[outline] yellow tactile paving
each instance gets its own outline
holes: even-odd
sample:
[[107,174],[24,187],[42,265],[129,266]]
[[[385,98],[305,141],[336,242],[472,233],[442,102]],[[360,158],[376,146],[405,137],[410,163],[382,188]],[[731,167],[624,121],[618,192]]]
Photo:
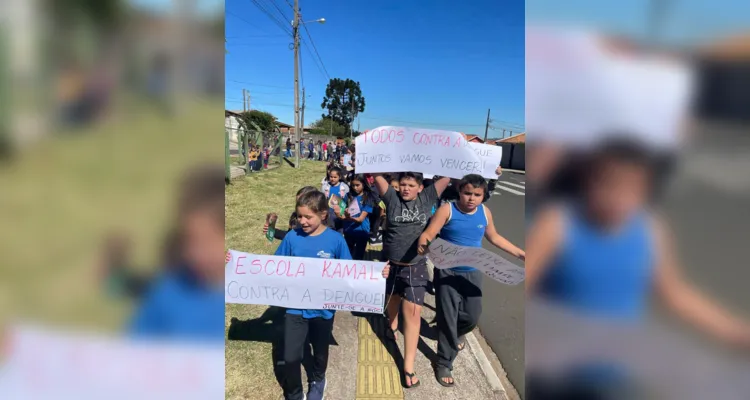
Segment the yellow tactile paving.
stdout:
[[[403,393],[398,369],[390,354],[372,328],[367,318],[360,318],[358,325],[359,346],[358,357],[356,400],[386,400],[403,399]],[[384,327],[382,319],[376,317],[372,319],[377,330],[381,332]]]

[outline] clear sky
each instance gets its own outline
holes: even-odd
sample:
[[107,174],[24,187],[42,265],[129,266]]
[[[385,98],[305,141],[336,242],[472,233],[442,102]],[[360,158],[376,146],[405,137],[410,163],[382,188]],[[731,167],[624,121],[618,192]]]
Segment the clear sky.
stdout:
[[[384,125],[394,125],[452,130],[483,136],[488,107],[496,130],[490,130],[489,137],[501,137],[503,128],[518,134],[524,127],[524,0],[455,1],[439,0],[427,2],[395,0],[363,1],[323,1],[301,0],[300,6],[305,22],[324,17],[326,24],[308,23],[307,27],[329,77],[359,80],[366,102],[365,112],[361,114],[359,130],[364,130]],[[291,38],[267,15],[256,6],[256,1],[288,27],[293,14],[287,0],[226,0],[226,33],[227,39],[226,72],[226,108],[234,110],[242,110],[242,88],[250,90],[252,108],[271,112],[283,122],[293,124],[293,52],[289,49]],[[303,46],[301,50],[303,78],[307,96],[306,125],[321,117],[321,105],[328,78],[317,60],[307,33],[302,29]],[[274,3],[287,18],[283,19]]]

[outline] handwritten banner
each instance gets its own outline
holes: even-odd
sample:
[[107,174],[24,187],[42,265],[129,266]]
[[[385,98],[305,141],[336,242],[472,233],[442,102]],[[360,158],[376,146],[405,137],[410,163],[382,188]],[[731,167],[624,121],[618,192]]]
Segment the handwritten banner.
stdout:
[[460,132],[389,126],[384,126],[363,133],[356,138],[356,164],[355,169],[357,173],[384,173],[409,171],[449,177],[459,179],[468,174],[478,174],[489,179],[497,179],[495,171],[500,164],[502,151],[500,147],[468,142]]
[[374,313],[379,314],[383,312],[385,292],[385,279],[381,274],[386,263],[363,261],[259,255],[230,250],[227,259],[225,274],[225,302],[229,303],[269,305],[297,309],[322,309]]
[[525,280],[525,269],[513,264],[496,254],[482,248],[459,246],[448,242],[442,239],[438,238],[429,245],[429,252],[427,256],[436,268],[443,269],[465,266],[473,267],[481,271],[491,278],[501,283],[509,285],[516,285]]
[[52,329],[48,326],[23,325],[10,327],[4,334],[2,361],[0,365],[0,392],[5,399],[140,399],[167,398],[195,399],[220,398],[224,393],[224,364],[225,358],[223,341],[214,344],[140,340],[96,334],[91,332]]

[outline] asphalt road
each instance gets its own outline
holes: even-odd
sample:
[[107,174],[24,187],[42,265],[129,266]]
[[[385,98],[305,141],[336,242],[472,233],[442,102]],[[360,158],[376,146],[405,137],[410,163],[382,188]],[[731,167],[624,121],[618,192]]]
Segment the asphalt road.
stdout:
[[[509,379],[522,398],[524,397],[524,285],[507,286],[485,277],[483,284],[483,311],[479,324],[479,328],[484,338],[498,357]],[[492,212],[496,230],[503,236],[518,246],[524,248],[525,237],[524,214],[525,188],[525,175],[505,171],[498,181],[493,194],[486,204]],[[519,265],[524,265],[521,261],[512,258],[485,241],[484,248],[497,253]]]

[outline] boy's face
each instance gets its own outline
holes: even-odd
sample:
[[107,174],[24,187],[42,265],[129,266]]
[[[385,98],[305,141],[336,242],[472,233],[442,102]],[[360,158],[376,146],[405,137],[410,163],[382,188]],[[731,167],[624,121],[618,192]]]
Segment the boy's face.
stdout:
[[419,184],[416,179],[412,178],[404,178],[399,181],[400,190],[400,194],[403,200],[408,201],[416,199],[418,195],[423,189],[423,185]]
[[650,182],[649,172],[645,166],[619,161],[605,161],[593,173],[588,183],[587,194],[588,203],[594,213],[606,223],[618,224],[646,205],[648,197]]
[[216,276],[221,276],[224,263],[224,230],[222,225],[217,223],[213,210],[206,210],[202,211],[195,211],[185,217],[183,223],[184,245],[184,256],[190,268],[192,268],[200,275],[206,278],[210,278]]
[[481,204],[484,198],[485,192],[484,188],[480,187],[475,187],[470,184],[466,184],[460,191],[459,197],[460,205],[465,209],[472,211],[477,208],[477,206]]
[[297,220],[300,227],[304,232],[309,234],[315,232],[320,226],[322,224],[322,220],[321,216],[314,212],[307,206],[300,206],[296,208],[297,214]]
[[340,177],[337,171],[331,171],[329,174],[329,180],[330,184],[335,185],[339,183]]

